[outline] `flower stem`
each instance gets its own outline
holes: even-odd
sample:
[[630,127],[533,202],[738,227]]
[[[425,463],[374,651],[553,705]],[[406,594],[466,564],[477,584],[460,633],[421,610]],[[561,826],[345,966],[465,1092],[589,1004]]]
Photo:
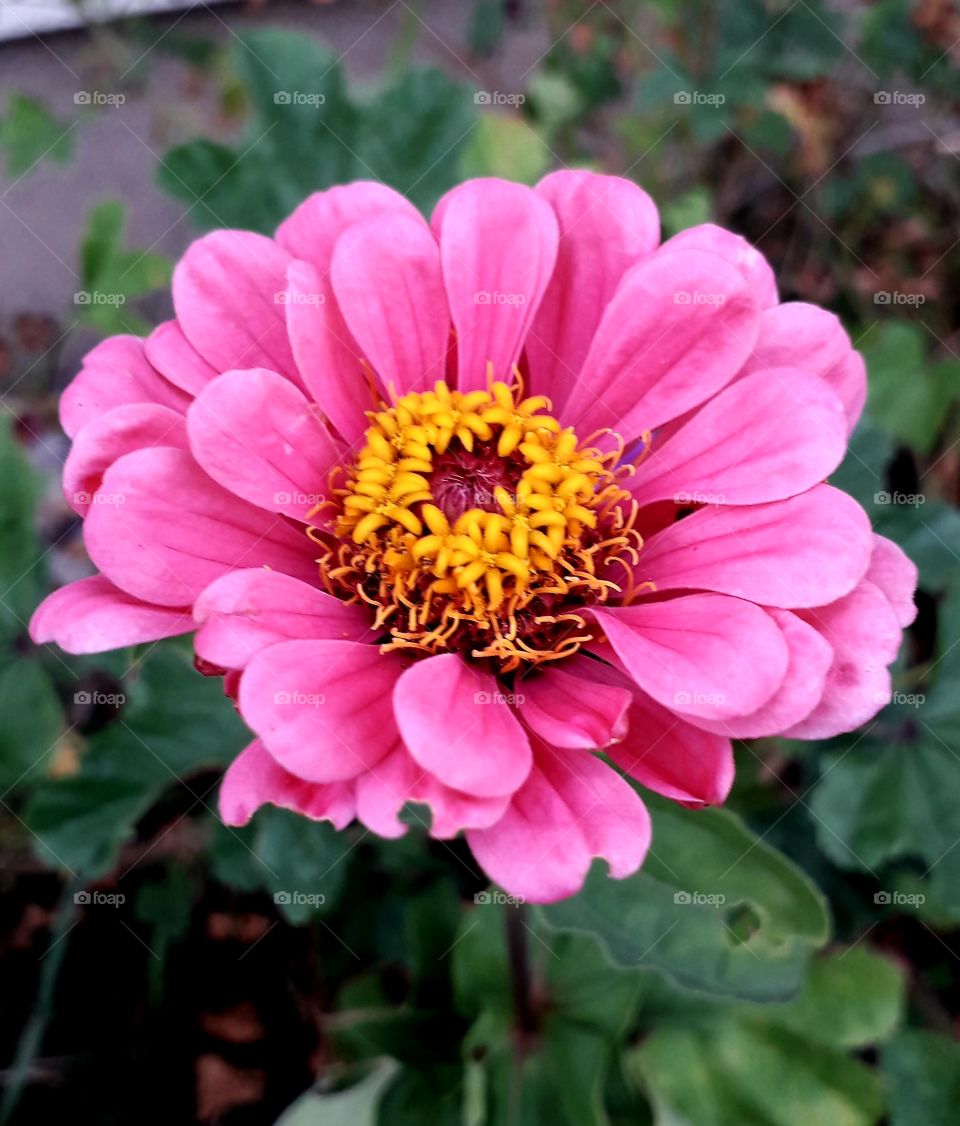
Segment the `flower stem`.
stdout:
[[508,962],[510,970],[513,1003],[517,1029],[522,1042],[536,1032],[539,1024],[537,1008],[534,1002],[528,940],[529,928],[526,922],[527,908],[523,903],[505,907],[505,922]]

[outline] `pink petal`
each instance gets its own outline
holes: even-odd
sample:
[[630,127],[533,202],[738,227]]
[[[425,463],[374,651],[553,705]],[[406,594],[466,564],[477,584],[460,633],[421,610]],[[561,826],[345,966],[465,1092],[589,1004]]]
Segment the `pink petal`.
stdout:
[[285,769],[307,781],[327,783],[352,779],[368,771],[399,745],[399,734],[393,717],[392,690],[403,664],[391,654],[383,654],[376,646],[337,640],[300,640],[281,642],[256,654],[245,669],[240,682],[239,707],[244,719],[261,738],[267,750]]
[[845,493],[826,485],[820,485],[784,501],[734,508],[711,506],[692,513],[656,534],[645,542],[636,571],[637,581],[653,581],[658,591],[704,589],[737,596],[765,605],[791,608],[821,605],[833,601],[852,590],[867,571],[873,539],[869,520],[860,505]]
[[761,306],[765,308],[777,304],[778,298],[775,276],[766,258],[743,237],[713,224],[708,223],[683,230],[661,245],[661,253],[667,254],[675,251],[694,249],[708,251],[719,256],[735,266],[749,283]]
[[799,371],[780,369],[739,379],[701,407],[685,425],[658,447],[656,440],[628,488],[641,504],[671,498],[680,503],[756,504],[789,498],[824,480],[838,466],[846,450],[846,421],[838,398],[820,378]]
[[197,655],[212,664],[229,669],[243,669],[260,649],[282,641],[303,639],[364,641],[371,640],[370,617],[363,607],[345,603],[307,583],[278,572],[264,569],[246,569],[227,573],[207,587],[196,601],[193,612],[199,627],[195,641]]
[[359,347],[352,337],[337,303],[330,278],[304,262],[292,262],[287,273],[286,316],[291,345],[308,391],[345,442],[352,444],[360,438],[369,424],[364,412],[375,408],[383,389],[364,369]]
[[490,673],[466,663],[459,655],[447,654],[416,661],[399,679],[394,693],[395,711],[401,734],[414,760],[445,785],[476,797],[498,797],[515,792],[530,771],[531,753],[528,737],[500,691],[499,685]]
[[471,180],[453,189],[439,203],[433,226],[439,233],[444,280],[457,339],[458,385],[463,391],[486,388],[489,364],[495,379],[509,379],[552,274],[557,253],[558,225],[553,210],[543,197],[521,184],[491,178]]
[[259,740],[255,740],[243,750],[226,771],[220,789],[219,806],[222,819],[229,826],[244,826],[258,808],[267,803],[291,810],[314,820],[329,820],[338,829],[344,829],[354,819],[355,803],[352,784],[340,782],[327,784],[308,782],[288,772],[276,762]]
[[276,230],[276,242],[294,258],[310,263],[322,276],[328,273],[337,240],[347,227],[362,220],[376,216],[387,218],[403,216],[423,222],[419,212],[406,198],[384,184],[370,181],[358,181],[345,185],[339,185],[308,197]]
[[788,738],[820,739],[853,730],[873,717],[891,699],[891,680],[887,667],[896,657],[902,637],[895,613],[881,590],[865,579],[854,591],[831,605],[801,612],[800,616],[817,630],[830,644],[834,654],[821,700],[807,717],[783,733]]
[[873,538],[873,550],[866,578],[880,589],[890,604],[901,628],[907,628],[917,616],[917,608],[914,598],[919,576],[918,568],[896,543],[882,536],[876,534]]
[[531,902],[550,903],[579,892],[594,856],[606,858],[612,878],[626,878],[639,868],[649,848],[651,832],[649,816],[639,796],[619,775],[591,754],[581,751],[559,751],[538,743],[535,767],[499,822],[487,829],[467,831],[467,840],[477,860],[490,877],[511,894]]
[[357,779],[357,816],[369,829],[386,838],[396,838],[406,834],[407,826],[398,816],[408,802],[428,805],[431,811],[430,835],[437,839],[449,839],[466,828],[485,828],[500,819],[509,804],[510,797],[478,798],[446,787],[416,764],[404,747],[392,752],[372,770]]
[[784,610],[769,610],[771,615],[780,627],[789,648],[789,665],[782,684],[767,703],[750,715],[716,722],[700,719],[694,721],[707,729],[731,738],[748,739],[778,735],[809,715],[822,697],[828,672],[834,655],[830,644],[812,627],[795,615]]
[[279,517],[266,514],[232,495],[210,479],[186,451],[169,448],[143,449],[119,458],[104,475],[101,493],[116,498],[116,503],[93,505],[85,522],[85,543],[95,565],[118,586],[136,597],[168,607],[191,604],[206,586],[226,572],[239,568],[267,566],[308,580],[315,575],[314,551],[305,535]]
[[135,403],[154,403],[182,413],[189,402],[189,397],[158,374],[145,357],[143,341],[133,336],[114,336],[102,342],[85,355],[82,368],[61,395],[59,408],[61,425],[72,439],[84,425],[121,405]]
[[628,689],[601,682],[592,675],[597,662],[584,658],[574,658],[564,662],[562,667],[551,667],[517,682],[519,710],[525,724],[538,736],[552,746],[570,749],[601,749],[623,737],[627,729],[626,714],[632,696]]
[[339,308],[362,354],[385,384],[393,384],[401,395],[411,390],[424,390],[445,377],[450,334],[450,321],[440,263],[440,250],[431,232],[422,220],[401,216],[370,218],[350,229],[340,238],[333,256],[332,281]]
[[192,396],[198,394],[208,382],[218,374],[218,370],[211,366],[190,343],[176,319],[161,324],[145,339],[144,348],[147,359],[160,373],[174,385]]
[[637,689],[629,713],[629,729],[623,740],[605,752],[612,761],[642,785],[668,798],[692,806],[720,804],[725,801],[734,780],[734,759],[730,740],[704,730],[681,718]]
[[248,368],[268,368],[299,383],[299,376],[287,335],[284,311],[289,255],[270,238],[246,231],[220,230],[207,235],[193,243],[175,268],[172,283],[173,299],[178,321],[188,342],[219,372]]
[[555,411],[561,410],[578,379],[595,333],[606,308],[627,269],[653,252],[659,241],[659,219],[655,205],[646,192],[627,179],[588,172],[563,170],[547,175],[534,190],[550,203],[559,222],[560,236],[556,266],[525,344],[533,393],[550,396]]
[[779,368],[795,368],[818,374],[834,390],[841,402],[847,418],[848,432],[852,431],[859,417],[866,399],[866,375],[863,360],[853,349],[849,337],[836,316],[819,307],[799,302],[788,302],[765,310],[761,318],[759,335],[751,355],[742,369],[741,376]]
[[713,254],[692,250],[666,255],[658,253],[627,272],[603,316],[583,366],[583,376],[572,391],[562,415],[584,435],[608,426],[627,438],[655,428],[703,402],[727,384],[748,357],[759,328],[759,308],[751,288],[737,270]]
[[98,653],[190,632],[194,626],[189,606],[172,608],[145,603],[121,591],[100,574],[60,587],[48,596],[34,612],[29,627],[31,639],[37,644],[54,643],[67,652],[77,654]]
[[187,449],[187,435],[184,415],[169,408],[149,403],[127,403],[89,421],[78,432],[63,468],[62,489],[68,504],[80,515],[84,515],[90,507],[107,469],[119,458],[138,449],[159,446]]
[[308,513],[329,496],[328,475],[340,452],[318,419],[318,411],[290,381],[271,371],[255,369],[229,372],[216,378],[203,390],[187,413],[187,426],[193,455],[205,471],[217,482],[237,496],[271,512],[280,513],[308,523]]
[[766,702],[781,685],[788,665],[788,649],[781,631],[765,611],[747,601],[722,595],[700,594],[622,607],[591,610],[631,678],[652,697],[675,712],[710,719],[749,715]]

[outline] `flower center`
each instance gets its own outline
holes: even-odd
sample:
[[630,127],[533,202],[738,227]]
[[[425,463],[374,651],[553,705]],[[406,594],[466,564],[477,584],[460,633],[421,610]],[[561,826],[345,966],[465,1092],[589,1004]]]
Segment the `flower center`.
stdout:
[[514,385],[493,381],[488,391],[457,392],[440,380],[432,391],[406,394],[393,405],[371,413],[363,447],[344,484],[334,487],[333,546],[315,534],[326,548],[318,563],[325,587],[339,597],[368,603],[375,609],[375,627],[388,633],[383,646],[427,652],[461,651],[496,662],[500,672],[572,654],[594,636],[580,610],[621,590],[612,577],[619,562],[627,576],[642,541],[633,527],[636,507],[617,481],[628,468],[617,469],[623,443],[609,454],[581,444],[572,428],[561,428],[544,396],[523,398],[519,378]]

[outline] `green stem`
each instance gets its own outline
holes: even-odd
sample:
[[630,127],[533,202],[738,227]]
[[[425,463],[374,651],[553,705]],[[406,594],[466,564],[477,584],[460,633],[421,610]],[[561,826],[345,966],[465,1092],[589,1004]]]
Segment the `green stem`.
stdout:
[[51,941],[44,958],[35,1005],[21,1035],[8,1076],[0,1107],[0,1126],[6,1126],[14,1111],[26,1084],[30,1069],[41,1048],[44,1035],[52,1014],[54,989],[68,944],[66,936],[72,926],[75,911],[74,894],[84,886],[80,878],[75,876],[66,882],[58,904],[51,934]]

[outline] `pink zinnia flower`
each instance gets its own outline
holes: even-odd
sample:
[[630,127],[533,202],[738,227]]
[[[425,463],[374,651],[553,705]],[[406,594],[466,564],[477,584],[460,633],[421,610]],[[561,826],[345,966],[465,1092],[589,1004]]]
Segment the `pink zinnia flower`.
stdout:
[[357,183],[313,195],[270,238],[237,230],[213,233],[192,244],[173,275],[175,318],[145,339],[114,337],[94,349],[61,400],[62,425],[75,442],[63,472],[67,498],[85,519],[85,544],[100,573],[53,593],[34,615],[32,636],[78,653],[103,650],[195,630],[199,667],[226,675],[227,688],[256,737],[227,772],[220,797],[223,819],[238,826],[267,801],[343,827],[355,819],[387,838],[406,831],[398,816],[406,801],[429,805],[436,838],[464,832],[480,865],[511,894],[548,902],[577,892],[595,856],[618,878],[636,871],[649,847],[650,820],[636,791],[597,751],[642,785],[691,806],[723,802],[733,780],[732,737],[826,737],[861,725],[890,697],[889,666],[912,615],[916,570],[895,544],[874,535],[860,506],[824,481],[840,462],[865,397],[864,365],[835,317],[804,303],[780,303],[769,266],[742,238],[707,224],[660,243],[656,207],[634,183],[586,172],[558,172],[531,189],[497,179],[465,182],[440,201],[429,225],[405,199],[378,183]]

